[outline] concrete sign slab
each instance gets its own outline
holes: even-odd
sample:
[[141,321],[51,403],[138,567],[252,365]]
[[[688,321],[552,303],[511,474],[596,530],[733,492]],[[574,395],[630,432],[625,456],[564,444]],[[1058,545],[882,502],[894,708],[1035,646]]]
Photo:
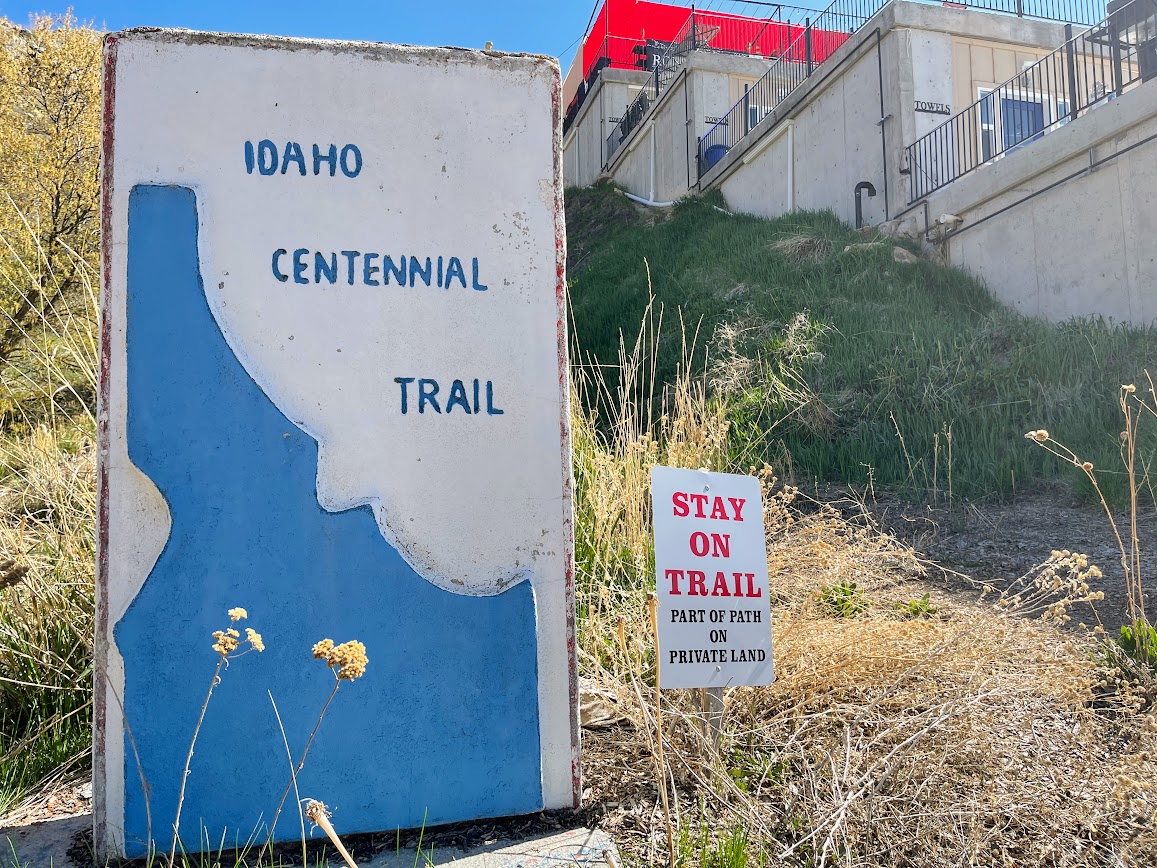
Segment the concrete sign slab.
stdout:
[[[210,647],[228,609],[244,606],[266,649],[230,666],[213,694],[189,775],[180,827],[186,848],[262,839],[288,777],[288,764],[268,692],[277,704],[292,749],[298,756],[334,679],[309,658],[312,644],[326,637],[364,641],[370,663],[363,679],[343,687],[330,708],[300,778],[301,794],[330,803],[346,832],[412,827],[575,805],[579,790],[573,628],[573,573],[557,64],[546,57],[141,29],[108,36],[105,51],[104,230],[95,814],[98,846],[131,856],[144,854],[149,833],[167,850],[188,745],[217,657]],[[299,835],[293,805],[276,826],[277,840]]]
[[663,688],[718,688],[742,685],[767,685],[774,681],[766,546],[760,483],[756,477],[654,466],[651,473],[660,663],[660,683]]

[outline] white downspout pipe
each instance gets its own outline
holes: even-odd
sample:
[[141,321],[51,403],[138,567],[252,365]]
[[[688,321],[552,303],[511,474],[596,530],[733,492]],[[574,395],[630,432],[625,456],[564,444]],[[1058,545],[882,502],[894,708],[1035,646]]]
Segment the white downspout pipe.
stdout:
[[653,120],[650,125],[650,182],[648,199],[653,202],[655,198],[656,174],[656,148],[655,125]]
[[629,199],[640,204],[652,207],[670,207],[676,204],[672,201],[664,202],[657,202],[623,191],[625,196]]
[[656,154],[655,125],[653,120],[649,126],[650,144],[650,161],[649,190],[647,198],[640,197],[624,191],[628,199],[652,207],[671,207],[675,202],[654,202],[656,183]]
[[795,127],[794,120],[789,125],[787,132],[787,155],[788,171],[787,175],[788,191],[788,211],[793,213],[796,208],[795,199],[795,190],[794,141],[795,137],[794,133]]

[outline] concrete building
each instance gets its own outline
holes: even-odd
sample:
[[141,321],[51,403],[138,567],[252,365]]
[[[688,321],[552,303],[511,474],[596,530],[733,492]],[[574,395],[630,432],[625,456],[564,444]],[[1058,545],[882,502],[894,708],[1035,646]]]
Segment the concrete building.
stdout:
[[[1080,314],[1143,322],[1157,320],[1157,300],[1144,290],[1157,284],[1157,241],[1150,216],[1157,201],[1157,88],[1145,85],[1157,76],[1157,0],[1130,0],[1105,7],[1018,3],[1041,17],[1017,17],[992,9],[891,0],[839,0],[810,17],[802,34],[764,54],[678,44],[652,61],[652,70],[604,68],[591,80],[570,112],[564,136],[564,175],[569,186],[610,178],[639,200],[660,204],[716,187],[735,211],[773,217],[798,209],[828,209],[854,225],[880,225],[937,244],[946,260],[974,271],[1001,298],[1029,314],[1060,318]],[[1003,0],[977,0],[976,6],[1003,7]],[[691,34],[703,31],[697,21],[687,26]]]

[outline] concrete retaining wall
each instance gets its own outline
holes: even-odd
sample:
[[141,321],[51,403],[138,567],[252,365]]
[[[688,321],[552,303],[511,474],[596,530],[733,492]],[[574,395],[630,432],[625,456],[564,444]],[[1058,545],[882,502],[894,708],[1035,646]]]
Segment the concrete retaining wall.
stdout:
[[671,201],[686,194],[688,187],[688,173],[687,166],[688,142],[687,119],[689,108],[688,74],[685,70],[674,81],[646,121],[633,131],[614,156],[610,173],[613,180],[632,194],[655,201]]
[[861,200],[864,224],[878,224],[892,217],[906,201],[907,188],[901,173],[904,146],[943,122],[945,116],[915,111],[916,102],[954,105],[955,91],[969,93],[974,83],[955,81],[971,69],[954,61],[955,39],[961,34],[1021,47],[1036,47],[1032,57],[1063,40],[1063,28],[1044,22],[1033,22],[981,12],[948,9],[898,0],[885,7],[808,78],[754,132],[743,139],[701,180],[701,190],[719,186],[732,209],[774,218],[796,208],[830,209],[846,222],[855,222],[855,186],[863,180],[873,184],[877,196]]
[[720,185],[730,209],[772,218],[796,209],[831,209],[846,222],[855,222],[854,188],[861,180],[872,183],[878,194],[873,198],[863,197],[863,217],[870,224],[885,220],[883,155],[880,125],[880,91],[876,52],[871,48],[845,66],[848,72],[836,76],[793,115],[781,122],[739,158]]
[[[1151,323],[1157,320],[1157,153],[1157,84],[1146,83],[965,177],[928,197],[927,216],[934,226],[944,213],[964,219],[942,242],[948,261],[967,269],[985,281],[998,297],[1025,314],[1056,320],[1085,315],[1101,315],[1119,321]],[[924,208],[911,213],[919,227],[924,225]]]

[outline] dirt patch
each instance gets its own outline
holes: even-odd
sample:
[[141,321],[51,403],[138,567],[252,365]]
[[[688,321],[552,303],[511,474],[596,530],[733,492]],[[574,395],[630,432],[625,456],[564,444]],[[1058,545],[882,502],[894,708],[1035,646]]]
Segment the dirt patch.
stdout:
[[[1054,549],[1084,553],[1105,575],[1093,589],[1104,591],[1105,598],[1095,606],[1105,629],[1112,634],[1129,619],[1125,581],[1120,552],[1108,518],[1101,507],[1079,502],[1066,492],[1057,490],[1026,494],[1004,502],[913,505],[889,494],[867,499],[862,503],[883,530],[913,547],[941,569],[931,568],[924,579],[944,589],[975,596],[986,584],[1001,590],[1046,560]],[[1146,544],[1157,544],[1157,513],[1150,509],[1138,516],[1138,534],[1144,555]],[[861,510],[860,503],[834,491],[822,492],[847,515]],[[1073,608],[1071,625],[1096,623],[1088,604]],[[1151,617],[1157,613],[1154,591],[1155,583],[1151,581],[1146,596],[1146,611]],[[1130,524],[1127,514],[1114,516],[1123,535],[1128,533]]]

